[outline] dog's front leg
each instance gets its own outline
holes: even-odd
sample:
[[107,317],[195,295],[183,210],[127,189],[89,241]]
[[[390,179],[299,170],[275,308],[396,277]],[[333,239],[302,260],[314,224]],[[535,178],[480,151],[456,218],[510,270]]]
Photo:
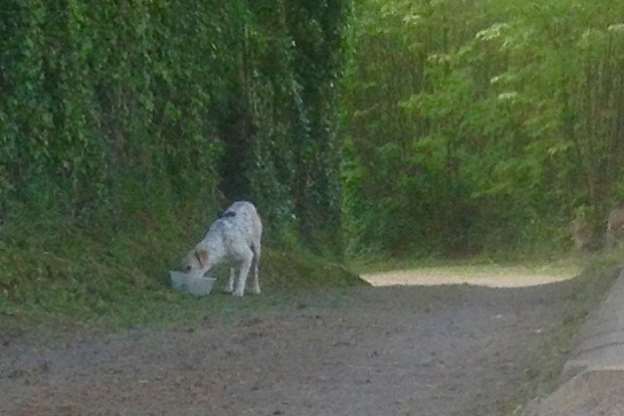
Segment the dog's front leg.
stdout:
[[251,265],[253,256],[250,252],[250,255],[244,259],[241,263],[240,268],[238,279],[235,291],[233,293],[234,296],[243,296],[245,291],[246,282]]
[[226,284],[225,292],[228,293],[232,293],[234,290],[235,270],[234,266],[230,268],[230,273],[227,285]]

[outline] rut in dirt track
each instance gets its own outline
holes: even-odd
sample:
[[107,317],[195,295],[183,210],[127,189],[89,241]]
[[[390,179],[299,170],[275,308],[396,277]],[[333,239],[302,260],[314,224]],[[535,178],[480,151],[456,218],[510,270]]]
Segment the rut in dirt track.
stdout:
[[142,329],[115,335],[75,336],[48,346],[16,339],[0,343],[0,415],[291,415],[295,416],[386,415],[501,415],[521,384],[527,382],[527,369],[532,367],[550,333],[563,321],[565,297],[570,289],[566,282],[554,285],[517,289],[492,289],[463,286],[366,288],[314,291],[294,296],[288,307],[226,320],[208,318],[192,331],[184,326],[159,331]]

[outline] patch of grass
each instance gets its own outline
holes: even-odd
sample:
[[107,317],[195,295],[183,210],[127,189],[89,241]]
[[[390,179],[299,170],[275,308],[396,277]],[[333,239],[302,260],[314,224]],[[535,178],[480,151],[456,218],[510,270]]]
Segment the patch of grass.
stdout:
[[261,284],[266,293],[258,297],[250,296],[241,300],[220,294],[199,299],[170,290],[167,272],[178,264],[180,258],[200,237],[202,230],[190,224],[203,224],[197,215],[179,213],[175,215],[152,217],[144,213],[129,219],[123,227],[101,225],[96,229],[62,221],[57,218],[14,222],[3,230],[0,241],[0,330],[45,326],[89,326],[124,327],[171,322],[177,320],[195,320],[207,315],[227,315],[231,309],[241,310],[273,306],[288,299],[284,291],[318,287],[341,287],[365,284],[359,277],[340,265],[329,263],[320,258],[295,252],[282,251],[265,247],[261,264]]
[[474,266],[519,266],[536,269],[545,268],[556,269],[574,267],[583,268],[592,262],[597,256],[584,253],[574,252],[565,249],[566,245],[561,243],[558,250],[539,249],[540,243],[535,243],[524,250],[490,251],[485,250],[473,255],[452,256],[454,257],[426,254],[419,252],[408,252],[399,257],[389,255],[374,251],[365,255],[357,255],[348,259],[348,264],[351,269],[361,273],[380,272],[392,270],[411,269],[425,267]]

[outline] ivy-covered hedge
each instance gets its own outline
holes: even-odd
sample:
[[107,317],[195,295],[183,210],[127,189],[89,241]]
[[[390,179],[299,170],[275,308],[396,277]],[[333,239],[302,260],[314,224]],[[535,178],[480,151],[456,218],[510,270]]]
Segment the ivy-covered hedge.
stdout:
[[4,221],[21,221],[24,217],[54,212],[68,220],[87,223],[107,218],[117,222],[136,214],[174,208],[180,204],[213,207],[241,197],[254,200],[264,214],[272,240],[304,240],[314,248],[339,245],[339,187],[336,127],[335,86],[340,67],[340,43],[349,3],[345,0],[297,1],[275,0],[241,0],[189,2],[178,0],[101,1],[96,4],[84,0],[6,0],[0,10],[0,211]]

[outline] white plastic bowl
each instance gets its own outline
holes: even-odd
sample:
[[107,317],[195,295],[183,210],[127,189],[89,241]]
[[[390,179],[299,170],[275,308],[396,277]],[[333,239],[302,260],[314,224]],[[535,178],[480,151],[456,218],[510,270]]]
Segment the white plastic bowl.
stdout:
[[216,280],[215,278],[194,276],[189,274],[177,271],[170,271],[171,286],[178,291],[186,292],[196,296],[205,296],[210,293]]

